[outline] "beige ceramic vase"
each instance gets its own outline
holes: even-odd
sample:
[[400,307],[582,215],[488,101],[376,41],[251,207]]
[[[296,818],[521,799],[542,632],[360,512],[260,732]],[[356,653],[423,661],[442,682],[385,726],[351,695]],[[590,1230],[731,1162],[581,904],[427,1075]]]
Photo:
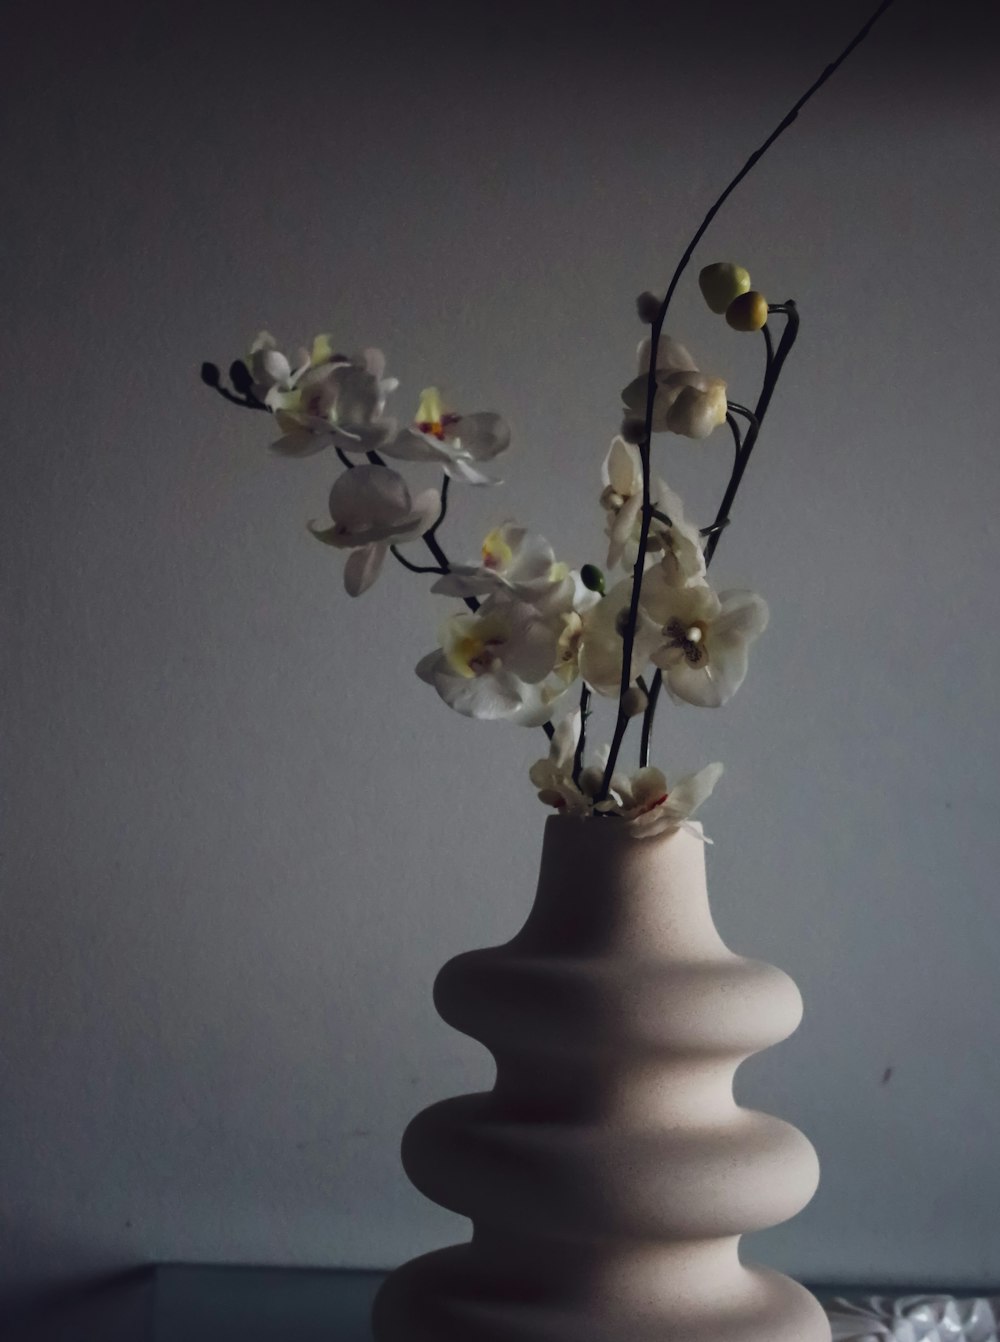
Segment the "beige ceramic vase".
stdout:
[[410,1179],[428,1198],[472,1220],[472,1242],[424,1255],[389,1276],[374,1306],[377,1342],[831,1342],[827,1319],[814,1297],[787,1277],[740,1263],[740,1234],[783,1222],[809,1202],[819,1179],[815,1152],[804,1136],[784,1121],[736,1106],[731,1083],[740,1061],[792,1034],[801,1017],[801,999],[793,982],[780,970],[733,955],[721,941],[709,913],[703,843],[686,831],[637,841],[616,821],[557,817],[548,820],[536,901],[522,930],[503,947],[462,954],[444,966],[435,986],[435,1003],[445,1021],[486,1045],[497,1061],[493,1091],[442,1101],[417,1116],[403,1138],[403,1162]]

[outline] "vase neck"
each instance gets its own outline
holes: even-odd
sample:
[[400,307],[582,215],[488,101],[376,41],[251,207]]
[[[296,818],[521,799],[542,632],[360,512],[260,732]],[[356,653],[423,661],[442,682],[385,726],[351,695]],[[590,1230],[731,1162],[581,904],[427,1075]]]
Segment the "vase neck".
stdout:
[[686,830],[644,839],[633,838],[619,821],[559,816],[547,821],[538,887],[531,913],[511,946],[530,953],[584,957],[612,954],[638,959],[698,960],[730,955],[714,926],[708,902],[703,841]]

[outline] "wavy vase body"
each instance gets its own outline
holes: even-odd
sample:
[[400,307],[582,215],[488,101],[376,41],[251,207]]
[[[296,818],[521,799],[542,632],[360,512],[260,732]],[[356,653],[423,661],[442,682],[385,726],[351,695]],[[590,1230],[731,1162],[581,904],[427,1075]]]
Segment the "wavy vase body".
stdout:
[[736,956],[722,943],[709,913],[703,843],[686,831],[637,841],[616,823],[556,816],[547,822],[537,896],[524,928],[505,946],[460,955],[445,966],[435,984],[435,1004],[445,1021],[487,1046],[497,1064],[493,1091],[441,1101],[418,1115],[403,1137],[403,1167],[421,1193],[473,1221],[472,1242],[424,1255],[391,1273],[376,1300],[373,1323],[378,1342],[830,1342],[827,1318],[810,1293],[785,1276],[740,1263],[740,1234],[786,1221],[810,1200],[819,1179],[815,1152],[801,1132],[777,1118],[736,1106],[731,1090],[735,1070],[745,1058],[791,1035],[801,1018],[801,998],[791,978],[775,968]]

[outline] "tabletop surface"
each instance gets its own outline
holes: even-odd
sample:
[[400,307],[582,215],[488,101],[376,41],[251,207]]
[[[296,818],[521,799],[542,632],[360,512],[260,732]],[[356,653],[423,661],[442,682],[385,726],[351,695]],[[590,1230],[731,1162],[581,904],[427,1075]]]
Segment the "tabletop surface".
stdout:
[[[369,1317],[372,1301],[385,1274],[377,1271],[167,1264],[140,1268],[68,1297],[54,1308],[0,1324],[1,1342],[371,1342]],[[858,1302],[839,1317],[835,1336],[844,1339],[918,1337],[961,1342],[998,1342],[996,1323],[1000,1310],[997,1290],[960,1291],[958,1301],[948,1301],[949,1291],[894,1287],[879,1293],[873,1286],[811,1286],[827,1305],[835,1296]],[[917,1332],[900,1318],[919,1318],[913,1311],[922,1311]]]

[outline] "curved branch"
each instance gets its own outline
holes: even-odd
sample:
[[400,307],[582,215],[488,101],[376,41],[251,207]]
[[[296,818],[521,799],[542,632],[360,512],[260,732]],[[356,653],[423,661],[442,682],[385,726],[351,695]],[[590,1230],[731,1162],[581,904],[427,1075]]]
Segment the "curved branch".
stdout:
[[[641,585],[651,521],[650,474],[650,447],[655,399],[657,390],[657,352],[664,323],[676,288],[697,246],[724,203],[775,142],[794,122],[805,105],[831,77],[868,34],[878,19],[895,1],[882,0],[876,10],[834,61],[830,63],[795,103],[765,140],[750,156],[711,206],[689,242],[676,267],[657,315],[651,327],[646,406],[643,437],[639,444],[643,471],[643,507],[637,559],[633,572],[633,588],[628,621],[623,639],[623,657],[618,716],[607,763],[597,801],[604,800],[608,795],[611,779],[629,719],[624,713],[622,702],[629,687]],[[750,455],[745,441],[736,463],[727,498],[734,496]],[[762,394],[765,411],[780,368],[780,348]],[[714,532],[706,552],[706,563],[715,548],[720,533]],[[720,517],[728,515],[728,505],[720,510]],[[751,427],[747,440],[755,436]]]

